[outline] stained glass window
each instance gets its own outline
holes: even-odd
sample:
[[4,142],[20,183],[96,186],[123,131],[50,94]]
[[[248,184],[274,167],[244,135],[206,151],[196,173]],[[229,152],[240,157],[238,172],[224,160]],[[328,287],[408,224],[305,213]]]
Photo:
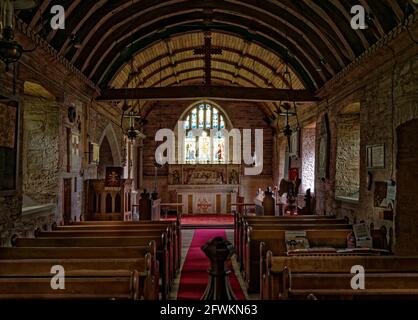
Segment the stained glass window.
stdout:
[[215,137],[213,143],[213,160],[215,161],[222,162],[226,159],[224,159],[225,145],[225,140],[221,132],[219,130]]
[[194,109],[193,110],[191,114],[191,127],[192,129],[196,129],[197,127],[197,110],[196,108]]
[[210,156],[211,147],[210,149],[210,138],[207,134],[205,130],[199,138],[198,137],[199,147],[199,153],[198,151],[199,162],[205,162],[210,161],[211,157]]
[[[226,129],[226,124],[224,115],[216,108],[207,103],[203,103],[192,109],[184,118],[185,123],[184,128],[186,130],[186,134],[184,146],[184,155],[186,163],[223,163],[226,161],[225,152],[225,138],[221,131],[218,131],[214,137],[211,137],[210,129]],[[200,136],[194,137],[190,129],[202,129]]]
[[196,138],[193,136],[191,131],[190,131],[185,139],[185,155],[186,161],[191,162],[197,161],[196,160]]
[[198,122],[199,125],[198,126],[199,128],[203,128],[204,126],[204,107],[205,107],[204,105],[200,105],[199,107]]
[[206,110],[206,114],[205,125],[206,129],[210,129],[211,127],[211,109],[209,105]]
[[185,119],[184,129],[186,129],[186,130],[190,128],[190,116],[187,116],[186,121]]
[[220,116],[220,128],[223,129],[225,128],[225,122],[223,116]]

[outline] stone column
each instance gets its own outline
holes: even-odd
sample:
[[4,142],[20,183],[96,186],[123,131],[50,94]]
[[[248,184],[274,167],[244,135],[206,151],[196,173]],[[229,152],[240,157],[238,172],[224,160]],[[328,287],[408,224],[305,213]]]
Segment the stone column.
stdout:
[[137,176],[136,177],[136,189],[138,190],[142,190],[143,188],[143,140],[140,140],[140,141],[138,144],[136,155],[137,162],[137,166],[135,171]]

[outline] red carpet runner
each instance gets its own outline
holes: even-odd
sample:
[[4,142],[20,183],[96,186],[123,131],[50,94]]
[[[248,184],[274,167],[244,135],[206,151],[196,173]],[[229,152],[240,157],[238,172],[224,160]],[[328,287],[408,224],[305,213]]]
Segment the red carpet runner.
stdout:
[[[214,226],[214,228],[221,226],[228,225],[233,226],[234,222],[234,215],[218,214],[220,215],[212,214],[197,214],[195,215],[182,215],[181,222],[182,226]],[[168,220],[175,221],[177,218],[170,216],[166,218],[162,216],[161,220]]]
[[[196,229],[194,235],[191,245],[188,252],[183,266],[177,298],[179,300],[200,300],[206,288],[208,281],[208,275],[207,270],[210,265],[209,260],[200,248],[204,244],[211,239],[218,237],[222,237],[226,239],[226,232],[222,229]],[[230,279],[231,286],[236,296],[237,300],[245,300],[245,296],[234,273],[230,265],[231,272]]]

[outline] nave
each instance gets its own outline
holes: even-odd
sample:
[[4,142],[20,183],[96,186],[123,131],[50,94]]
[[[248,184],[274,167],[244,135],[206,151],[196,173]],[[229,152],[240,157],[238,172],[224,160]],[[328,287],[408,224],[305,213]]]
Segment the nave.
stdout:
[[418,152],[418,0],[263,0],[99,0],[0,0],[0,300],[170,300],[189,301],[202,299],[275,300],[347,300],[418,299]]

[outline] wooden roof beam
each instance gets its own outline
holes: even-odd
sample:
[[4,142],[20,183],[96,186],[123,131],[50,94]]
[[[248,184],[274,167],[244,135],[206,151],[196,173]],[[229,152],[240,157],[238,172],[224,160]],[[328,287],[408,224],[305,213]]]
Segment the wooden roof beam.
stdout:
[[164,40],[164,41],[168,55],[170,62],[172,71],[175,77],[177,85],[178,84],[180,83],[176,69],[176,63],[174,59],[173,49],[172,48],[170,39],[169,39]]
[[218,86],[181,86],[179,87],[134,88],[112,89],[102,90],[102,95],[95,100],[102,101],[134,100],[138,99],[145,100],[188,100],[203,99],[207,98],[221,100],[249,101],[258,102],[293,101],[300,102],[313,102],[318,100],[311,91],[307,90],[270,89],[261,88]]
[[236,78],[238,75],[240,71],[243,64],[244,59],[252,43],[244,39],[242,49],[239,60],[238,61],[235,67],[235,73],[232,80],[232,84],[235,84]]

